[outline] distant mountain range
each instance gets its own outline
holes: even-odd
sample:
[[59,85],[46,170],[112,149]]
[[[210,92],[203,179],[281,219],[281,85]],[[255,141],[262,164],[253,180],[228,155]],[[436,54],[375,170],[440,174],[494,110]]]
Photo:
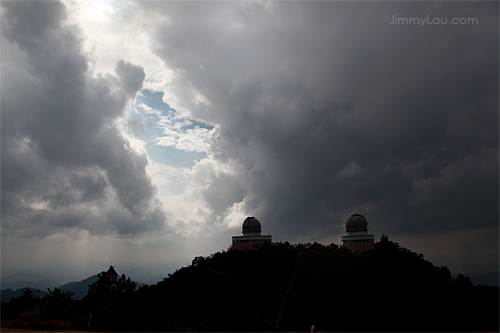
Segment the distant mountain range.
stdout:
[[[13,297],[18,297],[22,295],[25,289],[30,289],[34,291],[35,296],[42,298],[48,295],[47,289],[50,288],[52,289],[57,288],[66,291],[74,292],[74,299],[80,300],[88,294],[88,286],[97,281],[98,279],[98,274],[93,275],[83,280],[66,283],[61,285],[54,278],[41,274],[19,273],[2,278],[1,287],[1,299],[3,302],[7,302]],[[136,282],[139,287],[144,284]]]
[[79,300],[86,296],[88,291],[88,286],[98,280],[98,274],[89,277],[81,281],[76,281],[65,284],[62,284],[52,277],[41,274],[23,273],[19,273],[2,278],[1,287],[1,299],[3,302],[7,302],[13,297],[18,297],[22,295],[25,289],[30,289],[34,291],[35,296],[42,298],[48,294],[47,289],[49,288],[53,289],[56,288],[66,291],[74,292],[74,298]]
[[24,291],[24,290],[28,289],[32,290],[33,294],[37,297],[42,298],[48,295],[48,292],[43,291],[38,289],[28,288],[24,288],[18,289],[14,291],[13,290],[9,288],[10,289],[2,289],[1,292],[1,301],[3,302],[7,302],[13,297],[17,298],[23,295]]

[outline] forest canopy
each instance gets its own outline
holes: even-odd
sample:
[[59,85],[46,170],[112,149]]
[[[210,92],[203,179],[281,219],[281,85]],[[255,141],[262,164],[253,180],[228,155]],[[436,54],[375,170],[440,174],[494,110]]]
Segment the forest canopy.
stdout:
[[205,257],[196,257],[191,265],[179,269],[156,284],[138,287],[130,278],[121,277],[112,289],[103,271],[95,283],[89,286],[88,295],[80,301],[73,300],[71,293],[55,289],[42,299],[38,299],[29,290],[22,296],[2,304],[2,324],[28,328],[69,328],[88,329],[89,314],[92,310],[90,330],[101,331],[309,331],[312,325],[320,331],[499,331],[499,288],[490,286],[473,286],[470,279],[462,274],[453,278],[448,268],[435,266],[423,256],[401,246],[383,235],[372,250],[361,253],[349,251],[337,245],[276,243],[266,244],[258,250],[244,251],[227,250]]

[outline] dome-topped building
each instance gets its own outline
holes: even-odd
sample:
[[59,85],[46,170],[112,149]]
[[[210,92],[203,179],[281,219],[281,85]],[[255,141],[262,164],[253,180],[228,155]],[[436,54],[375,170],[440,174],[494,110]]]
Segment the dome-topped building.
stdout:
[[347,219],[346,224],[346,232],[367,231],[367,226],[368,224],[366,220],[362,215],[358,214],[353,214]]
[[231,248],[237,250],[245,250],[258,249],[262,245],[267,242],[271,242],[271,235],[262,235],[261,224],[255,217],[247,217],[244,221],[242,226],[242,230],[243,236],[232,236],[232,244]]
[[242,233],[245,235],[255,234],[259,234],[260,235],[262,231],[260,222],[254,217],[247,217],[244,221],[242,227]]
[[374,234],[369,235],[367,225],[368,227],[368,222],[362,215],[358,214],[353,214],[347,219],[346,224],[346,233],[348,234],[341,237],[343,247],[353,251],[359,251],[361,252],[375,248],[374,247]]

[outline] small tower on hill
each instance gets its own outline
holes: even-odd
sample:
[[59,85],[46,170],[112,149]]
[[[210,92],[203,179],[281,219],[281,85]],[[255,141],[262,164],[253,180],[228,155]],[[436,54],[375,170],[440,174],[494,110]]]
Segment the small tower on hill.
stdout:
[[358,214],[353,214],[347,219],[346,224],[346,233],[348,234],[341,237],[343,247],[352,251],[356,251],[363,252],[374,248],[374,234],[368,234],[367,224],[368,225],[367,221],[362,215]]
[[242,226],[242,230],[243,236],[232,236],[232,244],[231,248],[234,250],[248,250],[257,249],[265,243],[269,242],[270,244],[272,236],[270,235],[261,235],[262,231],[260,222],[254,217],[247,217],[244,221]]
[[105,274],[107,280],[107,284],[109,285],[111,289],[116,289],[119,282],[118,279],[119,274],[116,271],[113,266],[110,266],[110,267],[106,273]]

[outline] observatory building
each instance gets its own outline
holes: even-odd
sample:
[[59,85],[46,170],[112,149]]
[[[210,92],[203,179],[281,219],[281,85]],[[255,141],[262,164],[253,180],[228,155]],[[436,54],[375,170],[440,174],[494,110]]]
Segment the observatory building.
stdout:
[[271,235],[261,235],[262,231],[260,222],[254,217],[247,217],[244,221],[242,226],[242,230],[243,236],[233,236],[231,248],[235,250],[248,250],[257,249],[265,243],[267,242],[271,243]]
[[353,214],[347,219],[346,224],[346,233],[348,234],[341,237],[343,247],[352,251],[356,251],[363,252],[374,248],[374,234],[368,234],[367,224],[368,225],[367,221],[362,215],[358,214]]

